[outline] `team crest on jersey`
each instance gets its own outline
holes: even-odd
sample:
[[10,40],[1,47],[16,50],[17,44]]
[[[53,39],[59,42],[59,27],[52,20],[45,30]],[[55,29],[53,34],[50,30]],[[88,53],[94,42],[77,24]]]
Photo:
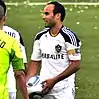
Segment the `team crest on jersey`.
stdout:
[[55,46],[55,50],[59,53],[60,52],[62,47],[58,44],[58,45]]

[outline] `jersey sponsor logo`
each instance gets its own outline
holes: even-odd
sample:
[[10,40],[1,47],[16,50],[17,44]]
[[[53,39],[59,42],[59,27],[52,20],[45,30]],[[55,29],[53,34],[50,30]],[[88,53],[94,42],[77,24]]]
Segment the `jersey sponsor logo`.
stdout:
[[1,40],[0,41],[0,48],[3,48],[5,46],[6,42]]
[[58,44],[58,45],[55,46],[55,50],[59,53],[60,52],[62,47]]
[[64,59],[64,54],[52,54],[42,53],[42,58],[51,59]]

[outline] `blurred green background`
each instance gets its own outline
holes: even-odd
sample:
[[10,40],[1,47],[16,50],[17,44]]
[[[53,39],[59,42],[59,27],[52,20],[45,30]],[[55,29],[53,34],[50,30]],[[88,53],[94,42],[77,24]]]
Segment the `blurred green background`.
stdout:
[[[50,0],[6,0],[6,2],[26,2],[24,1],[33,2],[48,2]],[[58,0],[56,1],[63,2],[99,2],[99,0]]]
[[[70,4],[72,5],[65,5],[66,11],[66,17],[64,21],[64,25],[65,25],[71,29],[75,32],[82,42],[82,46],[81,51],[82,55],[81,68],[77,73],[76,80],[76,99],[99,99],[99,77],[98,79],[99,71],[99,43],[98,45],[99,39],[99,5],[89,5],[91,6],[85,5],[74,5]],[[41,30],[44,26],[43,19],[42,21],[41,14],[41,10],[43,9],[44,5],[34,5],[30,6],[26,3],[23,5],[15,5],[17,6],[11,5],[7,6],[7,11],[8,9],[7,15],[7,19],[6,24],[19,31],[23,37],[26,48],[28,59],[30,62],[30,57],[32,50],[32,45],[35,34]],[[30,0],[26,1],[20,0],[6,0],[6,2],[44,2],[48,2],[48,0]],[[99,0],[58,0],[61,2],[81,2],[79,1],[86,2],[95,2],[99,1]],[[22,99],[19,90],[17,94],[17,99]]]

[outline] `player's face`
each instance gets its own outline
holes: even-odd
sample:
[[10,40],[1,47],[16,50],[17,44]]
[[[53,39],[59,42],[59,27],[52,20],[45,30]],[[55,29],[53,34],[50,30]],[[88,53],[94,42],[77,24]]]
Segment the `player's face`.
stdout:
[[53,14],[54,7],[55,6],[51,4],[46,6],[45,7],[43,11],[43,16],[42,17],[45,23],[45,26],[48,27],[52,27],[56,24],[55,17],[54,12]]

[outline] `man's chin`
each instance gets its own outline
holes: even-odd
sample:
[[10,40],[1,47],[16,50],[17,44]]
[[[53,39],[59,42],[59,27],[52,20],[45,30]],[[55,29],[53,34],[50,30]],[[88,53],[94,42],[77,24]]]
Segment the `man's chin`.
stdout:
[[50,26],[46,26],[45,24],[45,28],[50,28]]
[[45,28],[49,28],[50,27],[46,22],[45,24]]
[[51,28],[49,27],[51,26],[45,23],[45,27],[47,28]]

